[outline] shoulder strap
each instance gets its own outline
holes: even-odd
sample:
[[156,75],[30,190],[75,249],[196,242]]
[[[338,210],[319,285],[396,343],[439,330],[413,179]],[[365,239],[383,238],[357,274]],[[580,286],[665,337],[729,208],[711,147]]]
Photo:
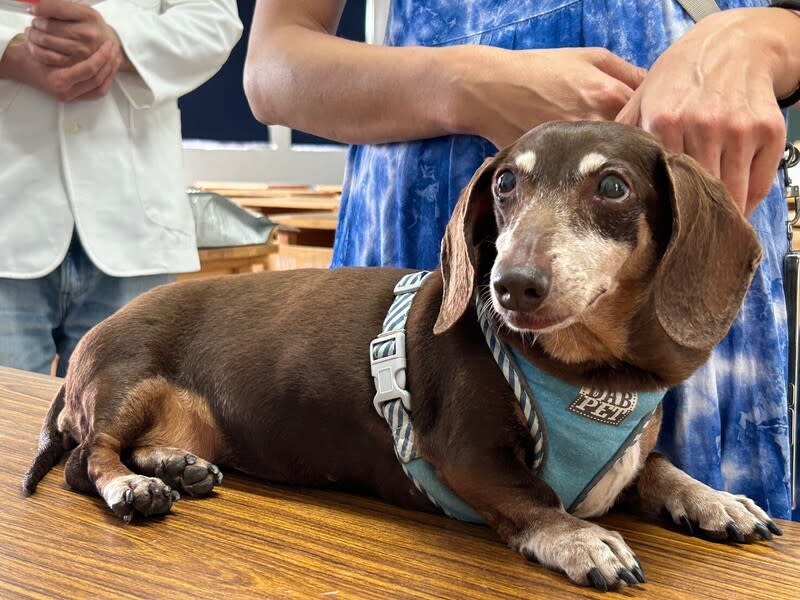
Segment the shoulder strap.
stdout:
[[679,3],[695,22],[697,22],[704,17],[705,17],[720,10],[716,0],[677,0]]

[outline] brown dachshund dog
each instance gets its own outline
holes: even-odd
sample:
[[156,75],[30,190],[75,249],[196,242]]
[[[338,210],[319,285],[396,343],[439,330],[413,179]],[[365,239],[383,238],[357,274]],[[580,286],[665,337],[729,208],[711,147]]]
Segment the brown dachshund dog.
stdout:
[[[551,123],[538,127],[482,165],[462,194],[443,239],[441,269],[426,279],[413,302],[406,323],[407,377],[417,449],[443,483],[525,557],[566,573],[572,581],[602,589],[645,581],[640,563],[619,534],[582,519],[604,513],[618,500],[642,510],[665,512],[676,522],[719,540],[753,541],[781,531],[750,499],[713,490],[689,477],[653,450],[660,421],[660,409],[638,439],[612,464],[580,504],[568,512],[554,489],[531,469],[533,438],[518,401],[486,346],[474,300],[487,297],[486,312],[503,343],[539,369],[572,385],[624,393],[668,388],[686,379],[705,361],[736,315],[761,255],[756,236],[718,181],[707,176],[690,157],[669,153],[642,131],[615,123]],[[222,479],[217,463],[267,480],[306,486],[333,486],[368,493],[410,509],[437,510],[404,472],[385,421],[375,411],[369,349],[393,300],[393,287],[408,270],[354,268],[263,273],[174,284],[151,290],[91,330],[76,349],[65,383],[45,419],[38,455],[23,482],[28,494],[69,449],[64,477],[72,488],[101,495],[116,514],[125,519],[168,512],[180,493],[208,494]],[[573,437],[567,445],[586,443]]]

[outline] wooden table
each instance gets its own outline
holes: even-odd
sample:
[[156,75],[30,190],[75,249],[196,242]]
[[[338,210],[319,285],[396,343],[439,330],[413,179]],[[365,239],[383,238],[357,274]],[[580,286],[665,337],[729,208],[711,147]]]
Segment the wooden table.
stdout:
[[40,425],[59,380],[0,367],[0,598],[249,598],[454,598],[698,598],[782,600],[800,598],[800,524],[781,522],[785,535],[773,542],[744,546],[712,544],[623,514],[607,517],[600,521],[620,531],[643,562],[650,583],[607,595],[569,584],[564,577],[527,563],[504,546],[488,528],[460,523],[443,517],[405,511],[371,499],[331,492],[284,488],[229,473],[213,498],[180,501],[168,517],[124,526],[98,499],[67,490],[60,465],[49,474],[32,497],[22,498],[19,481],[35,451]]
[[260,197],[230,197],[233,201],[244,207],[258,211],[268,215],[278,213],[310,211],[311,212],[337,211],[340,203],[339,196],[310,194],[306,195],[294,194],[287,195]]
[[261,244],[227,247],[198,249],[198,253],[201,266],[200,271],[178,274],[177,279],[182,280],[195,279],[230,274],[261,272],[268,267],[270,257],[278,252],[278,246],[271,241]]
[[276,235],[276,240],[279,245],[310,246],[333,248],[335,233],[338,222],[338,212],[331,212],[306,212],[280,213],[269,215],[269,219],[278,225]]

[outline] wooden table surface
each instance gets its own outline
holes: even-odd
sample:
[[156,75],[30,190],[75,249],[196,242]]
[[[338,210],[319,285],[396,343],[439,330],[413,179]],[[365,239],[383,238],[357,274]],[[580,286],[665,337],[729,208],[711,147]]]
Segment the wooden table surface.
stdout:
[[600,522],[621,532],[643,562],[649,583],[606,595],[570,584],[564,577],[528,563],[503,545],[489,528],[460,523],[443,517],[405,511],[374,500],[351,495],[274,486],[229,473],[213,498],[180,500],[168,517],[124,525],[96,498],[74,493],[65,486],[61,465],[48,474],[33,497],[23,498],[19,482],[35,451],[40,424],[60,380],[0,367],[0,598],[252,598],[511,598],[699,598],[780,600],[800,598],[800,524],[779,522],[786,535],[770,543],[741,546],[709,543],[634,517],[613,514]]
[[316,212],[337,211],[340,203],[338,196],[322,195],[296,195],[289,195],[258,197],[246,197],[230,196],[233,201],[244,207],[260,211],[267,214],[297,211],[312,211]]
[[338,212],[326,211],[328,212],[303,212],[270,214],[269,219],[281,226],[289,228],[304,229],[318,229],[328,231],[335,231],[338,220]]

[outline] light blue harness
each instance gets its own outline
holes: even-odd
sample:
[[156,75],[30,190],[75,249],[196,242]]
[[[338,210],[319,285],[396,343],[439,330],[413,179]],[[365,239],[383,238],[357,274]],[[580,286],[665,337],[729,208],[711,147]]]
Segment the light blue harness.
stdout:
[[[570,512],[576,509],[596,483],[638,439],[661,401],[665,392],[616,392],[577,387],[559,380],[535,367],[498,339],[494,330],[479,306],[478,315],[485,338],[496,362],[514,391],[524,413],[534,442],[533,472],[550,485]],[[481,517],[439,480],[432,465],[419,456],[415,448],[410,395],[406,389],[405,323],[414,296],[430,273],[425,271],[405,275],[395,287],[395,298],[384,321],[382,333],[370,344],[370,359],[377,392],[373,402],[376,410],[386,421],[392,432],[396,454],[407,475],[426,496],[448,516],[475,523],[485,523]]]

